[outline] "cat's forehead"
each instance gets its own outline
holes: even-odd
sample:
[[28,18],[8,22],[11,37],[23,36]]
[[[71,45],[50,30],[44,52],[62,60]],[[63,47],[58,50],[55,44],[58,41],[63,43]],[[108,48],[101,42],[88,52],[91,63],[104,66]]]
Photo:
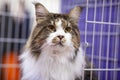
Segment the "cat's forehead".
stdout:
[[69,18],[70,17],[66,14],[60,14],[50,13],[49,16],[52,16],[50,17],[56,19],[61,18],[65,20],[68,20]]
[[60,25],[64,26],[63,27],[67,26],[71,26],[70,25],[69,17],[67,15],[57,14],[53,14],[50,19],[49,19],[52,25],[57,25],[55,26]]

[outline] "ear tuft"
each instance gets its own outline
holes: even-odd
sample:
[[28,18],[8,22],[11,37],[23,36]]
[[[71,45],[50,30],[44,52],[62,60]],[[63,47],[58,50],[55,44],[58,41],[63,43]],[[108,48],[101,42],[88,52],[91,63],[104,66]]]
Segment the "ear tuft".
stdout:
[[76,7],[72,9],[69,13],[69,17],[71,18],[76,22],[78,22],[80,15],[80,14],[82,10],[83,9],[79,6],[76,6]]
[[49,11],[40,3],[34,3],[36,12],[43,13],[49,13]]
[[46,17],[46,15],[50,12],[40,3],[33,3],[35,6],[36,19],[41,19],[45,17]]

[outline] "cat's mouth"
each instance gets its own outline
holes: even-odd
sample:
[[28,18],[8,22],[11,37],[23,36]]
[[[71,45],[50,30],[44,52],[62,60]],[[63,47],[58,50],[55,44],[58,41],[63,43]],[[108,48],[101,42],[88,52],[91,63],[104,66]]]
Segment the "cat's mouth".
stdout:
[[64,47],[63,43],[62,42],[58,42],[60,43],[56,44],[62,47]]
[[61,41],[57,43],[52,46],[57,46],[64,47],[64,45]]
[[65,46],[63,42],[61,41],[55,43],[53,43],[52,46],[57,47],[64,47]]

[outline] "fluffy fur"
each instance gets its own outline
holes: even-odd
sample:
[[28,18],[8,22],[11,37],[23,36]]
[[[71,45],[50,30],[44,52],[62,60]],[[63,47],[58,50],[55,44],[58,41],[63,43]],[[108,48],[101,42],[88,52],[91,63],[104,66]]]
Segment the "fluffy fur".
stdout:
[[37,23],[28,40],[23,51],[22,55],[20,57],[21,62],[22,60],[21,67],[23,73],[22,78],[22,80],[80,80],[83,78],[84,70],[85,66],[86,68],[86,62],[85,58],[83,54],[82,48],[80,46],[80,37],[79,30],[77,25],[79,17],[80,12],[81,14],[81,9],[80,7],[76,7],[71,10],[69,14],[57,14],[49,13],[49,12],[43,5],[39,3],[35,3],[36,15],[36,19]]
[[61,54],[62,53],[58,53],[55,55],[54,56],[52,51],[51,53],[51,48],[47,48],[40,54],[42,55],[38,58],[37,62],[36,59],[30,54],[29,50],[25,51],[21,57],[21,58],[25,60],[24,61],[22,64],[23,71],[23,75],[22,80],[75,80],[76,77],[81,77],[83,73],[84,65],[85,67],[84,57],[82,53],[84,52],[80,49],[78,52],[78,56],[76,58],[75,62],[71,62],[70,57],[71,59],[74,55],[73,56],[74,51],[71,51],[67,50]]

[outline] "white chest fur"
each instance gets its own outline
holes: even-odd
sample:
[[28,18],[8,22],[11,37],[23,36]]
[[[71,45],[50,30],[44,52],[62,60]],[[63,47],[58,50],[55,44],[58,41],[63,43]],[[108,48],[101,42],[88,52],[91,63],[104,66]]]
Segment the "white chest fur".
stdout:
[[[70,51],[63,52],[63,53],[58,56],[57,55],[59,54],[53,55],[51,55],[49,51],[43,51],[40,55],[41,56],[37,59],[34,58],[29,52],[29,50],[25,51],[20,57],[21,60],[23,60],[21,66],[21,67],[23,71],[23,73],[22,80],[74,80],[75,77],[79,77],[83,75],[82,74],[85,64],[85,59],[83,55],[83,52],[81,48],[79,48],[79,50],[77,54],[76,59],[74,61],[70,61],[70,58],[72,58],[74,53],[72,52],[68,52]],[[65,54],[64,57],[62,54]],[[47,52],[47,54],[45,53]]]

